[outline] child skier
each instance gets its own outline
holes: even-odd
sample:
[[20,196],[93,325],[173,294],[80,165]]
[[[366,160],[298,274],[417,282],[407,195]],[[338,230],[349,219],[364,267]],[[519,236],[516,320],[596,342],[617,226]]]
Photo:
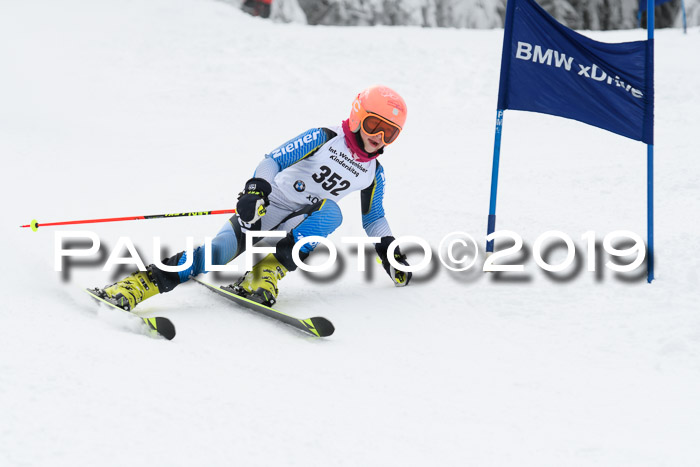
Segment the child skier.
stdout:
[[[274,305],[278,295],[278,281],[297,267],[292,258],[292,247],[302,238],[312,236],[327,237],[342,223],[342,215],[337,202],[353,191],[360,190],[363,226],[369,236],[382,238],[374,245],[384,268],[398,287],[408,285],[412,273],[393,269],[387,258],[388,247],[394,239],[382,206],[385,179],[383,168],[377,160],[385,146],[395,141],[404,126],[407,114],[406,104],[399,94],[385,86],[372,86],[362,91],[353,102],[350,117],[338,127],[312,129],[294,138],[266,155],[239,196],[235,214],[221,229],[211,243],[212,264],[225,265],[245,251],[247,231],[284,231],[288,234],[276,244],[276,253],[268,254],[232,286],[236,293],[267,306]],[[176,286],[205,271],[205,246],[194,249],[192,265],[180,272],[166,272],[152,265],[98,291],[102,297],[126,310],[132,310],[137,304],[154,295],[171,291]],[[183,265],[187,260],[187,252],[181,252],[162,262],[168,266]],[[300,248],[300,259],[305,259],[316,245],[307,242]],[[408,267],[407,258],[396,247],[394,257],[398,263]]]

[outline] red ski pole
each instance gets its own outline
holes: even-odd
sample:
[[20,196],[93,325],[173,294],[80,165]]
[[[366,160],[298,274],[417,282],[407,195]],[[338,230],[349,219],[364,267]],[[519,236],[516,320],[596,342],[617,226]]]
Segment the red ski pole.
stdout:
[[94,223],[113,222],[147,219],[154,219],[180,217],[225,214],[234,214],[236,209],[230,209],[228,210],[219,210],[196,212],[161,214],[137,216],[98,219],[80,220],[45,223],[39,224],[36,219],[32,220],[29,225],[21,225],[20,228],[30,228],[34,231],[37,231],[40,226],[42,227],[62,225],[68,225]]

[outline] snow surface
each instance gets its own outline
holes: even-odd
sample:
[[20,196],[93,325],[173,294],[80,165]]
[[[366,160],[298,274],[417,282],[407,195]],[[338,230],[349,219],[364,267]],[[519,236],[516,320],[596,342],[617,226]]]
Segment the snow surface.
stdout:
[[[314,341],[285,326],[233,307],[193,282],[143,304],[138,311],[172,318],[179,335],[171,342],[140,335],[136,319],[95,306],[80,288],[105,285],[125,271],[100,271],[106,256],[70,270],[68,281],[54,270],[54,232],[90,230],[100,235],[105,256],[121,236],[130,235],[148,263],[153,261],[152,238],[159,235],[172,253],[184,248],[187,235],[199,241],[216,233],[226,216],[123,222],[70,228],[18,229],[35,217],[39,222],[232,208],[243,184],[265,152],[309,127],[340,123],[359,89],[378,82],[400,90],[411,108],[404,135],[381,157],[389,179],[384,207],[395,234],[425,237],[435,250],[446,233],[465,230],[483,243],[487,216],[502,32],[411,28],[342,28],[276,24],[244,15],[226,3],[203,0],[15,0],[0,3],[0,151],[3,163],[3,257],[0,323],[0,466],[166,465],[449,466],[700,466],[700,328],[698,124],[700,113],[700,30],[661,30],[656,35],[656,281],[647,285],[643,271],[627,281],[599,264],[599,273],[586,272],[584,232],[594,230],[600,242],[606,233],[624,228],[646,237],[646,146],[580,123],[537,114],[505,112],[497,227],[519,232],[528,247],[524,272],[498,277],[480,272],[452,273],[435,260],[408,288],[396,289],[370,255],[370,273],[356,272],[357,258],[339,238],[362,233],[358,195],[341,202],[346,220],[333,237],[347,265],[338,275],[321,282],[296,271],[282,281],[279,308],[299,317],[323,315],[335,322],[336,335]],[[554,228],[572,236],[584,267],[564,280],[552,280],[538,268],[529,252],[538,235]],[[589,34],[596,39],[611,42],[645,39],[643,30]],[[411,251],[411,263],[419,263],[421,252]]]

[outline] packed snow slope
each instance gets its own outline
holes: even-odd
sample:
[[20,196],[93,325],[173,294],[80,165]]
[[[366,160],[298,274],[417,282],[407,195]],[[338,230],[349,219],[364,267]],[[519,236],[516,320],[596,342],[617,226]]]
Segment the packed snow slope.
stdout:
[[[332,237],[344,266],[319,276],[294,272],[282,280],[278,307],[298,317],[325,316],[336,324],[335,336],[314,340],[286,326],[235,307],[193,282],[145,302],[137,311],[172,318],[179,335],[171,342],[141,334],[135,319],[95,305],[80,288],[105,285],[125,274],[131,266],[101,270],[120,237],[129,236],[148,264],[160,256],[151,246],[156,235],[170,253],[184,249],[187,235],[199,243],[216,233],[226,215],[31,229],[17,228],[35,218],[41,222],[234,208],[241,187],[266,152],[310,127],[339,124],[348,114],[353,96],[366,86],[381,82],[403,93],[410,111],[402,137],[380,157],[387,173],[386,214],[396,236],[421,236],[437,251],[443,237],[456,230],[471,234],[484,249],[502,32],[410,28],[342,28],[283,25],[248,17],[225,3],[203,0],[25,0],[0,3],[0,150],[3,166],[3,265],[0,274],[0,466],[240,465],[371,466],[700,466],[700,330],[698,125],[700,104],[700,31],[656,31],[656,281],[647,285],[644,271],[618,275],[603,265],[611,258],[601,250],[596,272],[588,272],[585,233],[593,230],[599,243],[610,231],[627,230],[646,238],[646,146],[573,121],[529,113],[505,112],[497,227],[518,232],[527,248],[508,259],[525,265],[524,272],[497,275],[482,273],[483,251],[473,269],[453,274],[434,257],[407,288],[396,288],[369,254],[366,273],[357,271],[357,256],[342,237],[363,235],[358,195],[342,200],[345,222]],[[547,276],[532,258],[534,240],[551,229],[573,237],[578,267]],[[101,239],[102,252],[61,273],[54,270],[55,232],[93,231]],[[645,39],[643,30],[590,34],[595,39],[613,42]],[[548,259],[554,265],[564,260],[564,248],[557,248]],[[408,259],[418,265],[424,254],[412,247]],[[237,275],[206,277],[223,285]]]

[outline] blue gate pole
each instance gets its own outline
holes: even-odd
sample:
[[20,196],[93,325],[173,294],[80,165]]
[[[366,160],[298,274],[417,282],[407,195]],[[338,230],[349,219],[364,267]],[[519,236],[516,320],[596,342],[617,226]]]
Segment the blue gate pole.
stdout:
[[681,0],[682,14],[683,28],[684,34],[687,34],[686,13],[685,4],[685,0]]
[[[648,229],[647,238],[648,256],[647,263],[648,275],[647,279],[650,284],[654,279],[654,232],[653,193],[653,183],[654,179],[653,174],[653,144],[648,144],[647,153],[647,186],[648,190],[647,197],[648,210],[647,229]],[[648,40],[653,41],[655,20],[654,11],[654,0],[647,0],[647,6],[648,10],[647,23]]]
[[647,156],[647,182],[648,194],[647,198],[648,208],[648,212],[647,227],[648,231],[647,235],[648,255],[647,261],[648,277],[648,283],[651,283],[654,279],[654,233],[653,229],[654,225],[653,200],[653,145],[648,145]]
[[[502,133],[503,117],[504,110],[498,108],[497,115],[495,133],[494,152],[493,159],[491,185],[490,203],[487,230],[487,236],[495,231],[496,213],[496,205],[498,178],[500,155],[501,137]],[[493,253],[494,243],[492,239],[491,241],[487,241],[486,248],[486,253]]]

